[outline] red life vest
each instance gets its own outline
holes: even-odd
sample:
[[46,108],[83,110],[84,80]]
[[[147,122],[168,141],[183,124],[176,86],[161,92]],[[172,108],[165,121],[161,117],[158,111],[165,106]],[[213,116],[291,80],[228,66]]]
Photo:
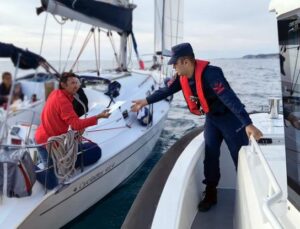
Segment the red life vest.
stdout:
[[[196,60],[195,69],[195,78],[197,94],[202,108],[205,113],[209,113],[209,107],[206,99],[204,95],[202,81],[202,75],[204,70],[209,63],[208,61]],[[191,96],[194,96],[190,87],[189,84],[187,76],[180,76],[180,82],[184,97],[187,103],[189,109],[191,113],[198,115],[201,115],[202,113],[199,109],[197,104],[196,102],[191,100]]]

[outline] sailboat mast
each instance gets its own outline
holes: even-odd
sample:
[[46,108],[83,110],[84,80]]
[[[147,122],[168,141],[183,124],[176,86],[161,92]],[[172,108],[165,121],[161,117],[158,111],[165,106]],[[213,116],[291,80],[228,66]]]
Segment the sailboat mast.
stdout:
[[127,42],[128,36],[127,32],[123,32],[120,36],[120,47],[119,60],[120,65],[119,67],[121,71],[126,70],[127,70]]

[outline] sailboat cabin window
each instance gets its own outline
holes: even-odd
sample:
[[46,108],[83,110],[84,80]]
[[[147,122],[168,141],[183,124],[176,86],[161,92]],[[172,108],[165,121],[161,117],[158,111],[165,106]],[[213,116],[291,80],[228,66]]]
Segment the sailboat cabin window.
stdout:
[[300,211],[300,19],[296,16],[286,19],[278,21],[279,49],[281,78],[282,86],[283,106],[284,120],[286,152],[287,173],[288,189],[288,198]]

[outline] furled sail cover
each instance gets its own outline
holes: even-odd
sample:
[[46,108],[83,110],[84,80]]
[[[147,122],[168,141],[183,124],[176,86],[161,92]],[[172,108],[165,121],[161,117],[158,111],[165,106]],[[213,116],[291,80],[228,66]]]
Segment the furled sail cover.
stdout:
[[[42,10],[45,10],[51,13],[79,21],[99,27],[105,28],[113,30],[120,32],[124,31],[130,33],[132,30],[132,12],[136,5],[129,4],[126,6],[120,5],[116,5],[101,1],[93,0],[41,0],[42,4]],[[40,13],[42,11],[39,8]]]
[[44,58],[38,55],[27,50],[24,50],[14,46],[15,45],[0,42],[0,57],[4,57],[11,58],[11,59],[14,64],[14,66],[17,66],[19,57],[20,57],[19,66],[17,67],[24,69],[29,69],[33,68],[33,69],[37,68],[40,64],[41,62],[45,62]]
[[166,50],[171,50],[171,47],[183,41],[183,14],[184,0],[155,0],[155,52],[161,52],[165,53]]

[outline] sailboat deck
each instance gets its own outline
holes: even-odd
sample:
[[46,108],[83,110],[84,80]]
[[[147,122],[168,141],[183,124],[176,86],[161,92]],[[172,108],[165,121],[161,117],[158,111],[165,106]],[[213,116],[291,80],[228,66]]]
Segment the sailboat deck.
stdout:
[[226,229],[233,228],[233,216],[234,212],[235,194],[235,189],[218,189],[218,201],[217,205],[213,206],[209,211],[205,212],[198,212],[193,222],[191,229],[196,229],[200,228],[203,229],[207,228],[212,229],[222,228]]

